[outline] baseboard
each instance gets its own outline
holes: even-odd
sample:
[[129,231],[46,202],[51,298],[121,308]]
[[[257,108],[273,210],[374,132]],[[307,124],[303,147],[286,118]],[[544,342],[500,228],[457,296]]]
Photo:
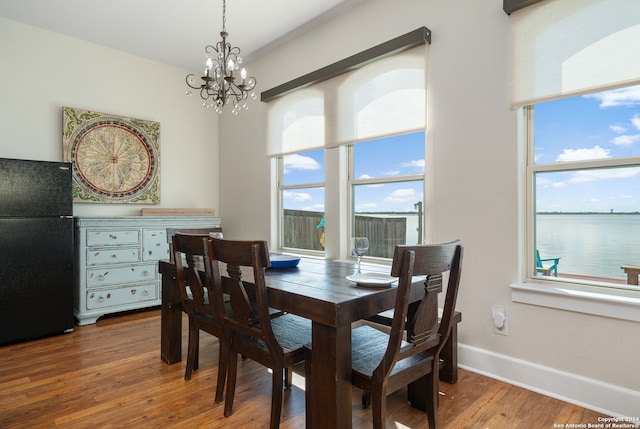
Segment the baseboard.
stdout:
[[633,417],[638,418],[640,414],[640,392],[541,365],[499,354],[486,350],[459,343],[458,349],[459,367],[496,379],[548,396],[598,412],[608,416],[621,417]]

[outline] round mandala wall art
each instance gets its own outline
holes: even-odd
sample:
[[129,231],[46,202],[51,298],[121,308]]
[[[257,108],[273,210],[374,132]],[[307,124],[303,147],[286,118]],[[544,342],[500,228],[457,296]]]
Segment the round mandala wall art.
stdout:
[[73,164],[73,196],[75,202],[119,203],[159,204],[160,200],[160,169],[159,146],[160,123],[64,107],[63,112],[63,144],[64,160]]

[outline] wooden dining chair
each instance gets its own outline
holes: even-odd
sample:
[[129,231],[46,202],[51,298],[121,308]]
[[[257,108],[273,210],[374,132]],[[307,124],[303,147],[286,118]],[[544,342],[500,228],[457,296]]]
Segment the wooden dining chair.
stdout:
[[[176,233],[172,235],[172,247],[176,270],[176,282],[178,286],[181,298],[182,310],[187,314],[189,327],[187,361],[184,378],[190,381],[193,371],[198,369],[199,355],[199,334],[201,330],[216,336],[221,342],[224,338],[222,328],[215,314],[215,309],[211,299],[212,293],[212,284],[206,273],[204,266],[205,253],[209,233],[195,234]],[[218,378],[215,397],[215,402],[222,402],[228,361],[225,355],[226,349],[221,346],[219,350],[218,371]]]
[[173,263],[174,261],[173,235],[177,233],[190,234],[204,234],[202,235],[210,234],[219,234],[220,238],[222,235],[222,227],[212,227],[190,228],[171,228],[166,228],[166,232],[167,242],[169,246],[169,254],[170,262]]
[[[270,424],[271,429],[279,428],[283,397],[283,372],[285,377],[285,387],[291,387],[291,366],[304,360],[303,345],[311,341],[311,321],[289,314],[283,314],[275,318],[270,314],[264,270],[271,265],[266,241],[246,241],[209,238],[205,260],[213,282],[213,300],[218,312],[224,316],[219,322],[224,326],[225,339],[221,344],[228,349],[224,353],[228,358],[228,374],[224,414],[226,418],[232,415],[237,373],[237,358],[239,354],[272,369],[272,394]],[[223,307],[223,291],[230,296],[230,308]],[[226,267],[226,274],[222,272],[222,262]]]
[[[461,271],[463,247],[459,240],[447,244],[408,246],[395,246],[391,275],[399,278],[393,316],[390,331],[386,333],[367,325],[352,330],[352,383],[366,393],[363,397],[363,407],[371,401],[374,429],[385,428],[386,418],[386,396],[409,384],[409,389],[419,390],[414,397],[424,398],[425,402],[413,405],[426,411],[430,429],[437,429],[437,411],[439,396],[439,380],[438,376],[440,353],[451,331]],[[427,294],[417,306],[415,313],[408,317],[409,299],[413,276],[426,276],[424,282],[425,288],[439,289],[445,272],[448,272],[448,282],[442,315],[438,323],[438,313],[434,314],[427,300],[435,299],[433,293]],[[310,371],[310,359],[307,355],[306,369]],[[402,338],[407,330],[407,342]]]

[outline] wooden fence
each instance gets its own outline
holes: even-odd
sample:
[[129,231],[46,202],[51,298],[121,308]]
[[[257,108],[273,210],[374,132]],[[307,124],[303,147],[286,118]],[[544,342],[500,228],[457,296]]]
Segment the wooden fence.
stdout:
[[[395,245],[406,244],[406,217],[380,217],[355,215],[355,235],[369,237],[370,247],[366,255],[370,256],[392,258]],[[321,243],[321,238],[324,228],[316,228],[322,219],[323,213],[319,212],[285,209],[283,223],[283,247],[316,250],[325,250]]]
[[378,257],[392,258],[395,246],[399,244],[406,244],[406,218],[402,217],[395,218],[389,217],[378,217],[355,215],[355,235],[369,238],[370,248],[366,255]]
[[320,238],[325,228],[316,228],[320,222],[324,213],[320,212],[306,211],[285,209],[283,221],[283,246],[293,248],[315,250],[325,250],[321,244]]

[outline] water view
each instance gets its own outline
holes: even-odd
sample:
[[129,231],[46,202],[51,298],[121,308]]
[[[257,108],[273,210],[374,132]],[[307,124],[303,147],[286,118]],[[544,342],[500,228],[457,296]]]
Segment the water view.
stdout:
[[537,214],[536,242],[542,258],[561,257],[558,267],[558,275],[577,275],[626,280],[626,276],[620,265],[640,265],[640,214]]

